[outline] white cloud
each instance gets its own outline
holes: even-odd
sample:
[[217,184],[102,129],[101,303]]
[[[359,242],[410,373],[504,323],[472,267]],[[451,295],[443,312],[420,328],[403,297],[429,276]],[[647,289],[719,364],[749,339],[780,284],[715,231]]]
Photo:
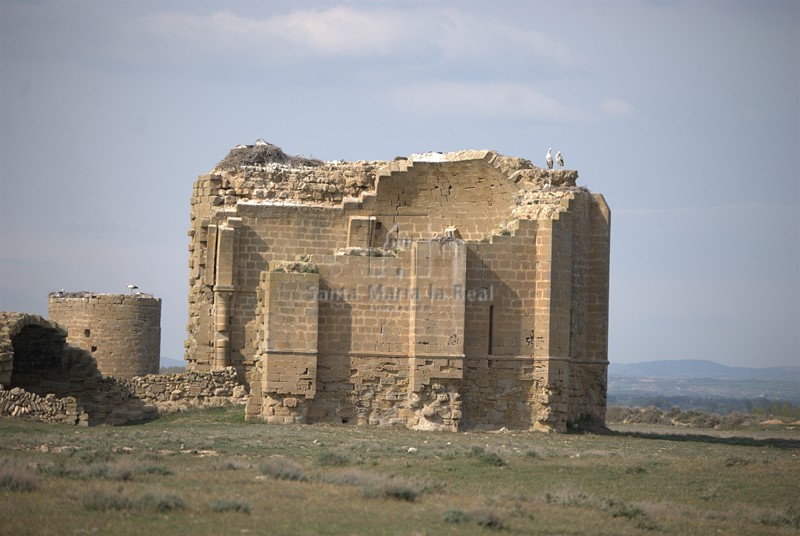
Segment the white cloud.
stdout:
[[527,84],[483,82],[432,82],[399,87],[393,92],[392,97],[396,104],[416,111],[435,115],[473,117],[484,119],[504,119],[551,120],[556,119],[569,121],[580,120],[583,114],[579,111],[569,108],[555,99],[545,95]]
[[336,7],[324,10],[294,11],[285,15],[278,15],[261,19],[239,16],[227,10],[209,15],[172,12],[155,15],[142,20],[145,30],[166,37],[190,42],[203,43],[233,51],[249,50],[267,52],[264,47],[282,47],[282,52],[302,52],[323,55],[373,56],[383,54],[397,46],[406,31],[403,24],[397,25],[391,12],[364,12],[345,7]]
[[448,62],[471,62],[486,61],[511,63],[521,68],[528,68],[533,64],[549,65],[556,69],[567,68],[574,63],[567,49],[544,34],[483,16],[470,15],[458,11],[433,8],[410,11],[381,8],[362,9],[346,6],[337,6],[326,9],[308,9],[258,18],[239,15],[227,10],[207,15],[184,12],[161,13],[138,20],[137,27],[146,33],[199,46],[231,53],[235,52],[258,51],[273,58],[277,55],[292,57],[302,55],[326,58],[372,58],[393,57],[406,60],[415,58]]

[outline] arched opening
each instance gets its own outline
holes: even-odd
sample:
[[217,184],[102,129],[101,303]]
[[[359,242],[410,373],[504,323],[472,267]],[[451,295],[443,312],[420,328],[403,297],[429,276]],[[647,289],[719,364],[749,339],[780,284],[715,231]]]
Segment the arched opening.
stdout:
[[31,392],[53,392],[66,380],[63,361],[66,333],[62,330],[35,325],[26,325],[16,335],[12,336],[13,356],[12,370],[10,387],[20,387]]

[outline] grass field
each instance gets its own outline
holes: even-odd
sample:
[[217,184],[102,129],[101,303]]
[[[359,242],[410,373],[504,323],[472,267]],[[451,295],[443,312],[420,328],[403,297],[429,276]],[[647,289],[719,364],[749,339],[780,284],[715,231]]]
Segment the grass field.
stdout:
[[0,534],[190,534],[194,536],[229,534],[649,534],[798,534],[800,525],[800,426],[765,431],[755,428],[722,432],[619,425],[610,433],[560,435],[523,432],[438,433],[325,425],[303,426],[245,424],[240,407],[186,413],[135,426],[79,428],[0,418]]

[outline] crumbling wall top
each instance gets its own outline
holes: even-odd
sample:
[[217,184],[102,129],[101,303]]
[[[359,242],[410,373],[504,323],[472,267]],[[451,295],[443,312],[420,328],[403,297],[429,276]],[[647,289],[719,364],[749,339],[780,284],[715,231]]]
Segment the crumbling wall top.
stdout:
[[416,168],[481,160],[496,173],[505,178],[516,192],[514,200],[517,208],[509,215],[509,219],[534,219],[552,217],[555,212],[563,211],[563,197],[585,188],[576,186],[578,172],[574,170],[546,170],[533,165],[530,160],[503,155],[493,150],[464,150],[452,152],[435,152],[417,153],[387,161],[322,161],[318,159],[287,155],[280,147],[259,140],[255,145],[238,145],[207,175],[208,187],[202,190],[217,211],[240,204],[328,206],[337,207],[350,200],[357,206],[360,200],[376,193],[378,178],[408,174],[410,178]]

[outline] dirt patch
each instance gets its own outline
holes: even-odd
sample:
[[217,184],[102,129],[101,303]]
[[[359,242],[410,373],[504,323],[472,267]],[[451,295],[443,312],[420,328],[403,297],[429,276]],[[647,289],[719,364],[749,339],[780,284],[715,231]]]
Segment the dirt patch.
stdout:
[[785,423],[782,420],[778,419],[770,419],[761,422],[758,424],[765,425],[781,425]]

